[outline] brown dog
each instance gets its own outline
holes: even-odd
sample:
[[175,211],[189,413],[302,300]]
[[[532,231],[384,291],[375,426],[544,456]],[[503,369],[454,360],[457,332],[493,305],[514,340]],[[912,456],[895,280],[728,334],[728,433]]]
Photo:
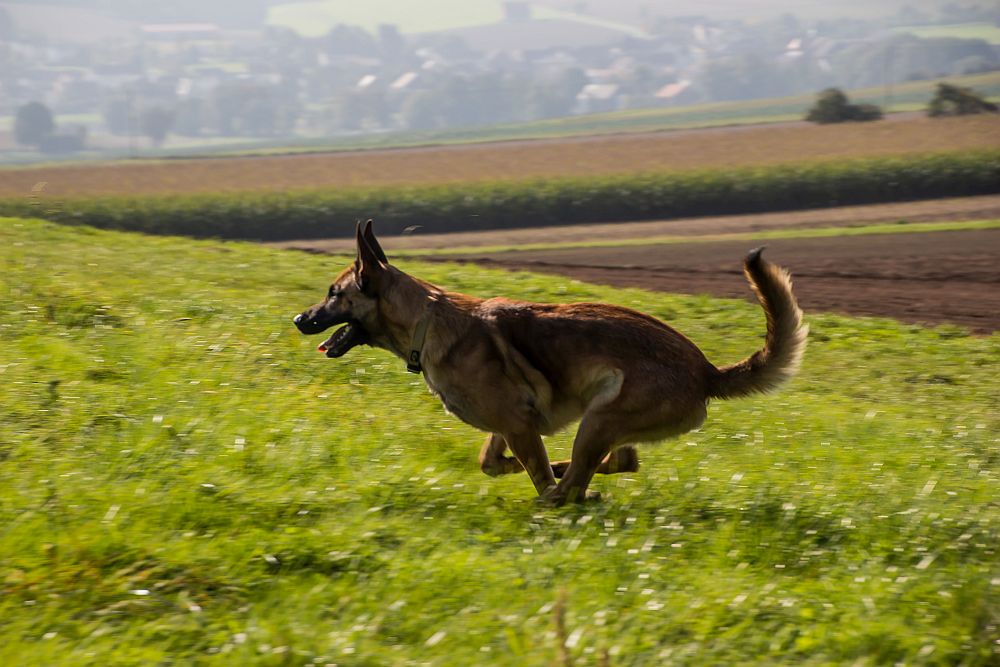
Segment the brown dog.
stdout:
[[[318,347],[329,357],[339,357],[361,343],[383,348],[407,361],[409,371],[422,372],[429,389],[442,400],[447,410],[468,424],[490,433],[479,457],[482,470],[490,476],[526,470],[542,500],[555,504],[583,500],[593,474],[636,471],[639,459],[630,443],[656,441],[697,428],[705,420],[708,401],[770,391],[795,374],[805,347],[808,327],[804,325],[786,271],[761,259],[761,248],[749,252],[743,269],[766,313],[767,331],[764,348],[737,364],[716,368],[689,339],[655,318],[623,307],[591,303],[558,305],[478,298],[444,290],[391,267],[368,222],[357,227],[357,259],[334,280],[325,299],[293,319],[303,334],[317,334],[337,324],[345,324]],[[570,460],[550,465],[541,437],[555,432],[579,418],[580,422]],[[508,447],[514,456],[503,455]]]

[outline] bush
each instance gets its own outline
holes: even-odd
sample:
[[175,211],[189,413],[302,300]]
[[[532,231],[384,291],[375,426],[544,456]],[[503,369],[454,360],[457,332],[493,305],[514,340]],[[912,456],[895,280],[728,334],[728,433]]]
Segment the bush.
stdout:
[[748,213],[994,193],[1000,192],[1000,150],[740,168],[643,174],[608,177],[416,187],[321,190],[280,193],[232,193],[182,196],[114,197],[57,200],[47,199],[0,199],[0,215],[39,217],[59,222],[148,233],[257,240],[277,240],[351,236],[357,220],[375,217],[383,234],[399,234],[408,226],[420,225],[425,233],[533,227],[569,224]]
[[18,144],[30,146],[38,146],[55,131],[55,123],[51,111],[44,105],[38,102],[31,102],[17,108],[14,126],[14,136]]
[[999,106],[990,102],[969,88],[961,87],[942,82],[938,84],[936,92],[928,107],[928,117],[942,117],[997,112]]
[[871,104],[851,104],[844,92],[836,88],[828,88],[819,94],[816,102],[806,115],[806,120],[822,124],[855,121],[870,121],[882,119],[883,115],[880,108]]

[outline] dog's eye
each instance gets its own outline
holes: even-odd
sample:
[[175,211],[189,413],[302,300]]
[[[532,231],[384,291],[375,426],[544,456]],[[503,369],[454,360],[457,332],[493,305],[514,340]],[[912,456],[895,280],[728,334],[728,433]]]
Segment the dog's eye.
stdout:
[[341,292],[337,287],[331,286],[328,292],[328,299],[332,299],[336,298],[340,296]]

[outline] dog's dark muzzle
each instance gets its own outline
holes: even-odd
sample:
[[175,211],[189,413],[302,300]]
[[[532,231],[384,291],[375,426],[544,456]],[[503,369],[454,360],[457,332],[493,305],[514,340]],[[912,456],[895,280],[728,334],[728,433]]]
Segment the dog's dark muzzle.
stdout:
[[293,321],[301,333],[309,335],[319,333],[335,325],[346,324],[318,346],[318,350],[331,358],[340,357],[357,345],[368,344],[369,336],[359,322],[346,317],[341,317],[325,320],[312,316],[308,311],[296,316]]
[[332,326],[346,322],[348,318],[324,318],[320,315],[307,311],[294,317],[293,322],[301,333],[308,335],[319,334]]

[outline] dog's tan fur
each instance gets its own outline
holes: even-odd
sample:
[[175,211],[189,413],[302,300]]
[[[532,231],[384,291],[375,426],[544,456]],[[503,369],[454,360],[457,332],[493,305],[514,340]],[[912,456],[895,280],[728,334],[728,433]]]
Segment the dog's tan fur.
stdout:
[[[447,410],[470,425],[490,433],[480,453],[481,469],[492,476],[526,470],[542,500],[555,504],[583,500],[593,474],[635,471],[639,462],[631,443],[661,440],[701,426],[709,400],[770,391],[795,374],[805,347],[807,332],[786,271],[761,259],[759,249],[748,255],[744,271],[768,317],[765,347],[737,364],[717,369],[689,339],[653,317],[623,307],[593,303],[539,304],[498,298],[486,299],[445,291],[390,266],[368,223],[357,229],[358,259],[337,277],[327,297],[295,319],[303,333],[316,333],[332,324],[350,321],[366,342],[406,359],[419,324],[425,320],[427,337],[420,356],[427,387],[442,400]],[[580,419],[570,461],[550,464],[541,436],[553,433]],[[356,343],[350,343],[330,356],[340,356]]]

